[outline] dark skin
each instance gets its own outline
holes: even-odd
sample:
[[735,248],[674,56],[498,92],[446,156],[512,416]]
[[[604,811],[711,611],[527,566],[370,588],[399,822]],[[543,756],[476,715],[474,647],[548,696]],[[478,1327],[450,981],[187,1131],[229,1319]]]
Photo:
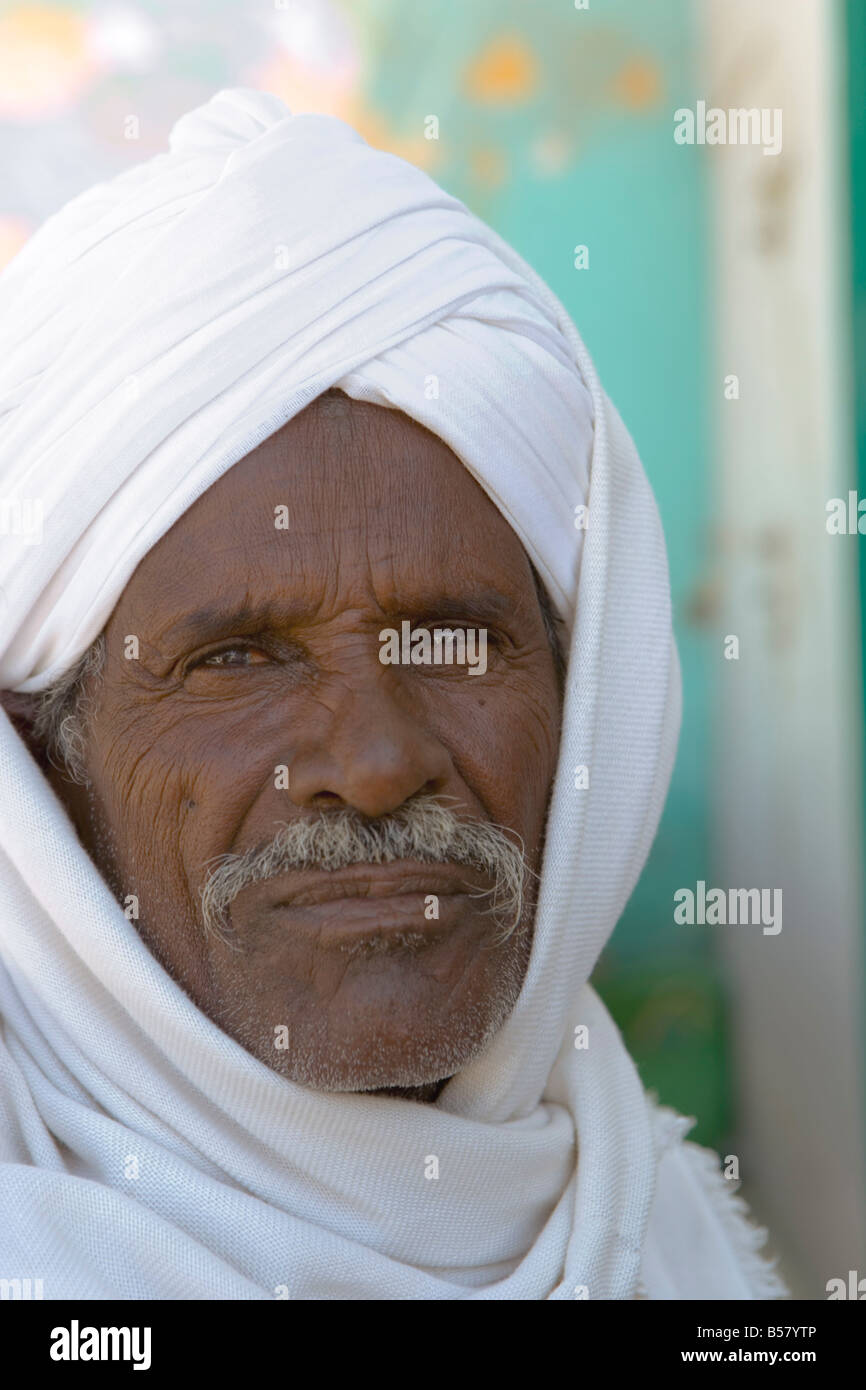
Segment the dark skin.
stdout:
[[[106,626],[107,661],[86,745],[87,789],[50,774],[85,847],[122,902],[129,893],[139,897],[138,929],[152,953],[205,1013],[261,1061],[302,1085],[331,1090],[385,1090],[427,1100],[483,1046],[513,1007],[528,964],[532,933],[527,927],[498,946],[488,903],[469,894],[491,882],[460,865],[358,865],[337,874],[303,870],[243,890],[230,907],[236,950],[203,931],[199,898],[208,860],[270,841],[281,822],[346,805],[372,818],[392,812],[417,793],[440,794],[460,817],[491,821],[523,840],[530,867],[539,870],[548,799],[557,757],[561,696],[527,555],[508,523],[444,442],[399,412],[341,399],[315,403],[232,468],[187,511],[138,565]],[[379,632],[405,619],[416,625],[487,628],[487,668],[382,665]],[[5,696],[9,711],[27,720],[28,698]],[[425,900],[439,897],[439,921],[425,919]],[[289,767],[289,789],[276,789],[274,769]],[[289,529],[274,526],[275,507],[288,506]],[[275,1028],[289,1027],[289,1048],[275,1049]],[[139,659],[125,659],[125,638],[139,639]]]

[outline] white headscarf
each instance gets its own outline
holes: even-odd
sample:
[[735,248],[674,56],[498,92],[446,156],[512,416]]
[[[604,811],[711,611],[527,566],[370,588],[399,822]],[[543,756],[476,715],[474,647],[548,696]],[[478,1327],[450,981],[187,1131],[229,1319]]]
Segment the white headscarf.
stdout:
[[[334,117],[292,114],[273,96],[228,90],[177,123],[168,152],[81,196],[48,221],[0,278],[0,491],[18,522],[0,548],[0,688],[37,692],[69,668],[101,630],[138,562],[208,485],[329,386],[404,411],[446,441],[512,524],[570,628],[565,709],[530,966],[516,1009],[485,1051],[447,1084],[436,1103],[308,1091],[277,1075],[209,1021],[151,955],[77,840],[69,819],[5,715],[0,723],[0,1278],[42,1278],[45,1298],[567,1299],[777,1296],[783,1289],[756,1250],[760,1242],[704,1151],[680,1142],[688,1123],[650,1103],[615,1026],[587,980],[641,870],[658,822],[674,757],[681,704],[664,544],[655,504],[635,450],[564,308],[519,255],[419,170],[368,145]],[[589,787],[575,788],[576,767],[589,768]],[[578,1025],[588,1027],[588,1048],[574,1047]],[[589,529],[576,526],[575,507],[586,505]],[[41,536],[27,528],[41,510]]]

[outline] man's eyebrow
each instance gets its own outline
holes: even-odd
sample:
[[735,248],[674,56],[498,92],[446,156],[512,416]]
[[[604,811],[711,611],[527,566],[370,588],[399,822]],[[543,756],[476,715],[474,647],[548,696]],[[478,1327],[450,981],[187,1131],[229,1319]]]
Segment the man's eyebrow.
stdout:
[[248,603],[225,605],[215,602],[187,614],[161,632],[160,640],[164,642],[184,641],[193,638],[197,639],[228,629],[247,631],[261,630],[282,622],[290,621],[300,615],[300,609],[292,611],[281,604],[267,603],[253,607]]
[[[255,632],[303,621],[311,612],[306,605],[273,602],[252,606],[248,603],[224,605],[215,601],[187,614],[161,632],[159,641],[171,644],[191,640],[201,640],[224,631]],[[464,595],[435,595],[430,593],[403,601],[396,598],[385,607],[385,613],[430,621],[437,619],[457,621],[471,619],[482,625],[486,622],[504,619],[515,607],[515,603],[497,589],[471,589]]]
[[516,607],[515,602],[497,590],[485,588],[481,590],[473,589],[462,595],[453,594],[437,596],[431,594],[403,604],[396,602],[392,606],[394,611],[400,610],[415,618],[457,620],[470,618],[480,622],[502,620]]

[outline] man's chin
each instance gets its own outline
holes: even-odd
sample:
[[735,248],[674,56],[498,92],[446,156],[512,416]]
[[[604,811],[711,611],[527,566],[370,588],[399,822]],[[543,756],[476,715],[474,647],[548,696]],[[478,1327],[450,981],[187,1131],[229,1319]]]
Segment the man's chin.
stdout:
[[447,1025],[428,1034],[416,1031],[403,1039],[372,1037],[349,1038],[339,1041],[298,1037],[284,1050],[275,1047],[271,1038],[245,1040],[239,1036],[236,1040],[279,1075],[303,1088],[324,1093],[363,1093],[401,1095],[414,1099],[434,1099],[446,1082],[486,1048],[506,1019],[510,1007],[503,1017],[451,1019]]
[[284,959],[271,958],[268,971],[236,975],[222,997],[223,1007],[211,1014],[222,1029],[272,1070],[294,1083],[316,1092],[393,1093],[442,1085],[481,1054],[511,1015],[521,991],[531,946],[531,931],[522,930],[500,947],[457,941],[453,935],[443,943],[352,960],[339,975],[333,967],[298,989]]

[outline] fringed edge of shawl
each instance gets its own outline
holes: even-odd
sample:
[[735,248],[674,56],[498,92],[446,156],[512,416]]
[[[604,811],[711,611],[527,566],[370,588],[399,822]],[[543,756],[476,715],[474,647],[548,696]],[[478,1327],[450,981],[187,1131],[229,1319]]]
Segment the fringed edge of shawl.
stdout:
[[[658,1157],[681,1142],[714,1213],[727,1237],[756,1300],[768,1301],[791,1298],[790,1291],[777,1270],[778,1258],[762,1253],[768,1238],[768,1229],[753,1222],[747,1202],[739,1195],[740,1181],[733,1182],[722,1175],[720,1158],[715,1151],[685,1140],[685,1136],[696,1124],[696,1119],[683,1116],[669,1107],[660,1105],[655,1094],[650,1092],[648,1098],[653,1115]],[[637,1299],[646,1299],[650,1296],[640,1282],[635,1295]]]

